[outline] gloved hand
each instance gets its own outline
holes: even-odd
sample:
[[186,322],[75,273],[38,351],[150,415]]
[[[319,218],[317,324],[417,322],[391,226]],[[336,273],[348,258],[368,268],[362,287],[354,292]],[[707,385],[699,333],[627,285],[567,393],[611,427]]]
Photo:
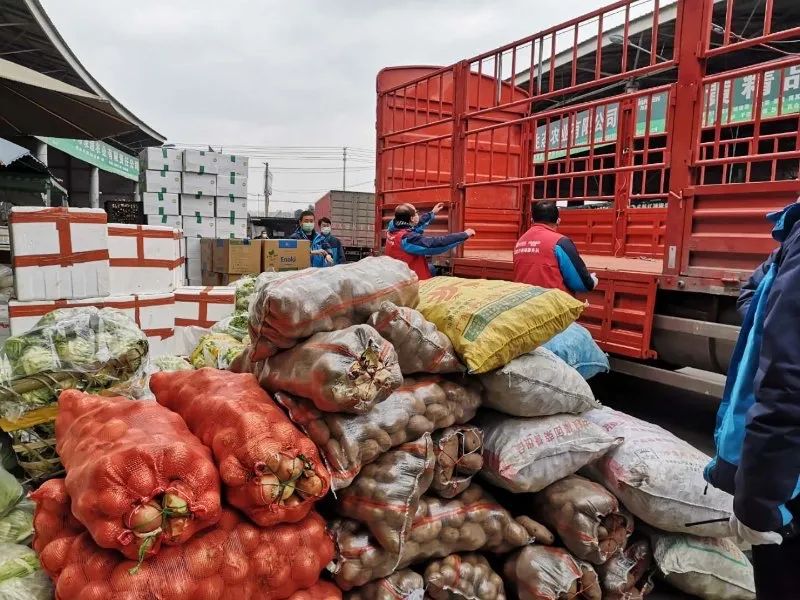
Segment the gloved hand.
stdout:
[[768,532],[759,532],[748,527],[739,521],[735,515],[731,515],[729,524],[732,535],[742,542],[745,542],[754,545],[781,544],[784,538],[778,533],[772,531]]
[[590,276],[592,280],[594,283],[594,287],[596,288],[598,284],[599,281],[598,278],[595,273],[590,273]]
[[334,263],[333,257],[329,254],[326,253],[325,256],[325,262],[329,265],[333,265]]

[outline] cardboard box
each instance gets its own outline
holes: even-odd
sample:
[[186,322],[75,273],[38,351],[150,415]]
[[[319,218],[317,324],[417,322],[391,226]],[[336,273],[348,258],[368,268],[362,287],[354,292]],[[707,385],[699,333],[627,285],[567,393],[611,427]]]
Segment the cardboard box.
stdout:
[[306,240],[295,240],[288,239],[284,240],[261,240],[262,254],[262,271],[283,271],[300,270],[310,267],[310,243]]
[[100,297],[108,295],[110,291],[110,275],[106,212],[100,209],[53,207],[49,208],[31,207],[12,207],[9,220],[16,298],[22,301],[72,299]]
[[249,157],[240,155],[219,154],[218,169],[218,173],[221,175],[234,175],[245,178],[249,176]]
[[196,196],[181,194],[181,215],[188,216],[215,217],[215,197],[206,195]]
[[182,216],[184,236],[191,237],[212,238],[216,237],[216,231],[215,218],[210,217]]
[[222,274],[211,271],[202,271],[201,276],[202,286],[220,286],[224,285],[222,282]]
[[183,172],[203,174],[211,174],[216,175],[218,172],[218,160],[220,155],[211,151],[183,150]]
[[181,215],[161,215],[146,213],[147,225],[155,225],[173,228],[176,229],[183,229],[183,223]]
[[214,271],[213,266],[213,251],[215,243],[215,239],[207,239],[205,238],[201,240],[200,247],[200,261],[202,266],[202,270],[211,272]]
[[166,227],[142,225],[110,224],[108,228],[108,235],[110,270],[110,295],[137,294],[160,294],[173,292],[177,282],[183,280],[182,276],[184,259],[182,255],[182,233],[178,230]]
[[152,192],[146,192],[141,194],[143,206],[143,213],[150,215],[180,215],[179,204],[179,195],[174,193]]
[[181,193],[181,173],[170,171],[144,170],[146,171],[140,171],[139,175],[140,193]]
[[186,173],[182,173],[181,193],[197,196],[216,196],[217,176],[212,174]]
[[182,171],[183,161],[183,151],[175,148],[145,148],[139,154],[139,158],[140,170],[161,170],[178,172]]
[[248,216],[248,207],[247,198],[233,198],[216,196],[216,216],[230,220],[242,219],[246,220]]
[[231,198],[247,198],[248,181],[247,177],[230,174],[223,175],[221,174],[217,176],[217,190],[216,195],[220,197]]
[[214,242],[213,253],[212,270],[217,273],[228,274],[252,274],[261,272],[262,251],[261,246],[262,240],[216,239]]
[[249,237],[248,234],[248,223],[246,218],[244,219],[216,218],[216,238],[222,238],[241,239]]

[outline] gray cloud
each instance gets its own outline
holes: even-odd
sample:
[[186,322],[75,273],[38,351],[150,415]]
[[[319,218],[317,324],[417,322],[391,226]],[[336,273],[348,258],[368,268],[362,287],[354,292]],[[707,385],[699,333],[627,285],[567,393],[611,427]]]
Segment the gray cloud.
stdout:
[[[79,2],[43,0],[46,10],[79,59],[110,92],[151,126],[178,142],[241,145],[288,146],[344,146],[374,149],[375,75],[384,66],[408,64],[448,64],[550,26],[601,5],[597,0],[562,0],[557,3],[528,0],[493,2],[486,0],[407,0],[400,2],[357,0],[280,2],[272,0],[139,0],[135,6],[119,0],[83,0]],[[331,168],[326,173],[275,172],[273,206],[288,209],[316,200],[325,189],[341,187],[341,173],[334,170],[339,162],[270,160],[278,168]],[[372,180],[374,175],[369,160],[352,160],[348,181],[353,184]],[[250,192],[256,192],[263,186],[255,170]],[[372,191],[371,183],[356,189]]]

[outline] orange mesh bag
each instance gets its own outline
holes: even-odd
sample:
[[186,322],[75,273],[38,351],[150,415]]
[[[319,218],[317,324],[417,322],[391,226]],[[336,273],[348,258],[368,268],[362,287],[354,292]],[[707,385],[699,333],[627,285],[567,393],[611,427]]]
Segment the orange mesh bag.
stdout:
[[52,479],[43,484],[31,494],[31,499],[36,503],[33,522],[34,530],[33,548],[39,555],[40,561],[44,570],[53,577],[57,577],[60,573],[73,537],[85,531],[84,527],[72,514],[70,508],[70,498],[66,490],[64,479]]
[[310,588],[298,591],[289,598],[289,600],[342,600],[342,593],[340,589],[331,583],[324,581],[320,581]]
[[[329,586],[318,584],[319,575],[334,554],[333,543],[320,516],[314,512],[298,523],[277,525],[271,528],[258,528],[232,509],[224,509],[218,526],[201,532],[184,545],[164,547],[158,554],[139,566],[115,552],[97,547],[87,532],[59,536],[42,548],[42,567],[56,583],[56,600],[250,600],[333,600],[338,598]],[[62,503],[60,519],[69,509],[69,503]],[[304,589],[307,594],[319,589],[320,595],[308,596],[299,591]],[[58,552],[51,550],[56,544]]]
[[70,496],[72,513],[84,525],[99,546],[120,551],[128,558],[141,560],[158,552],[162,544],[174,545],[184,543],[197,532],[216,523],[221,513],[219,476],[209,451],[188,429],[179,416],[154,403],[123,398],[93,396],[74,390],[66,390],[60,394],[56,430],[57,450],[66,471],[66,489]]
[[324,496],[329,488],[329,477],[313,442],[296,428],[261,387],[253,374],[239,374],[208,368],[195,371],[154,373],[151,378],[150,385],[158,403],[180,415],[194,434],[211,449],[218,465],[221,478],[226,487],[226,499],[231,505],[242,510],[256,523],[262,526],[299,521],[309,513],[314,502]]
[[365,323],[372,313],[378,310],[383,301],[390,301],[401,306],[416,306],[419,299],[418,291],[419,285],[418,278],[405,263],[388,257],[368,257],[358,262],[321,269],[307,269],[269,281],[259,288],[251,300],[249,329],[252,342],[250,360],[257,362],[275,354],[281,349],[291,348],[301,340],[320,332],[341,330],[356,324]]

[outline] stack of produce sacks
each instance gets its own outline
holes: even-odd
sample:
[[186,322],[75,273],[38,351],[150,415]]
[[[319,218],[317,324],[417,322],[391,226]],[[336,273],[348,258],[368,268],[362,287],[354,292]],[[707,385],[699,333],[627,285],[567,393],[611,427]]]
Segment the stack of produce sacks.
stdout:
[[150,383],[157,402],[93,396],[72,389],[61,393],[56,428],[58,448],[66,470],[66,478],[49,480],[31,496],[36,502],[34,547],[40,555],[42,567],[55,582],[57,599],[88,598],[162,599],[224,598],[278,600],[341,599],[336,587],[319,581],[321,572],[334,556],[333,541],[312,505],[328,492],[328,475],[312,442],[296,429],[251,376],[210,369],[153,373]]

